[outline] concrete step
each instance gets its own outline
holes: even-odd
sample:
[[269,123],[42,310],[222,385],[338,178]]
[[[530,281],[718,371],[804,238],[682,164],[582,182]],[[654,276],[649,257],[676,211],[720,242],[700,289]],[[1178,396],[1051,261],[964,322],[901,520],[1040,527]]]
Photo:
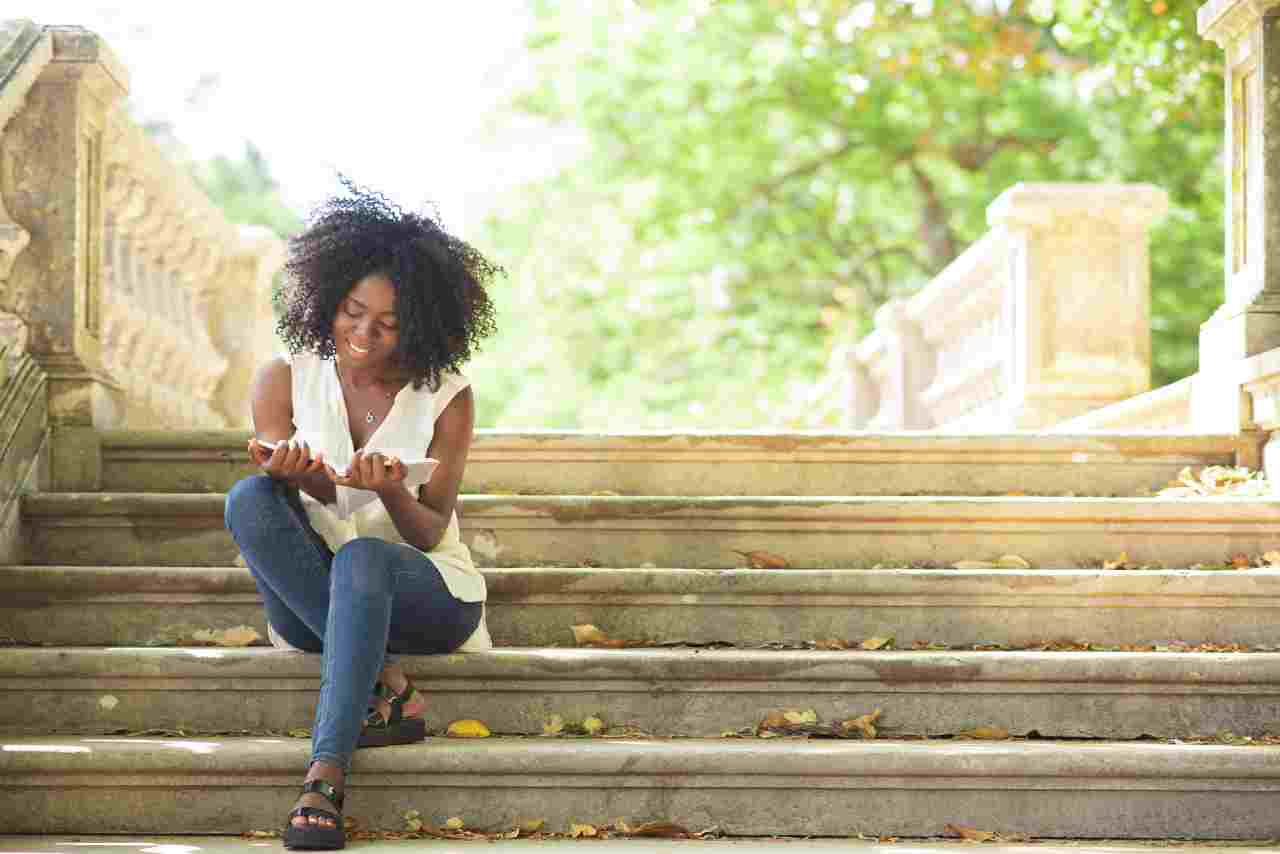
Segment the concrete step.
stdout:
[[[883,710],[876,725],[888,736],[954,736],[983,726],[1053,738],[1163,738],[1280,733],[1280,653],[967,652],[865,652],[654,649],[627,650],[514,648],[475,654],[403,657],[404,665],[428,699],[427,725],[440,733],[454,720],[476,718],[501,735],[541,735],[553,714],[572,724],[594,715],[613,727],[659,736],[712,736],[753,727],[778,710],[814,710],[825,725]],[[250,730],[282,732],[311,725],[319,686],[320,656],[269,649],[13,648],[0,652],[0,732],[28,734],[134,732],[153,729],[229,732]]]
[[[1030,645],[1058,639],[1106,645],[1182,642],[1259,645],[1277,644],[1276,626],[1280,623],[1280,570],[1215,571],[1001,570],[752,570],[507,568],[484,570],[489,593],[487,622],[499,646],[573,646],[570,626],[592,622],[614,638],[663,642],[731,642],[745,644],[839,638],[895,637],[900,649],[918,643]],[[30,644],[134,646],[265,643],[265,621],[250,573],[239,567],[75,566],[0,566],[0,638]]]
[[[717,826],[730,835],[850,835],[939,836],[949,822],[1046,838],[1267,838],[1280,836],[1280,747],[1105,742],[939,742],[692,739],[501,739],[431,739],[420,745],[357,752],[348,786],[347,813],[366,827],[402,828],[404,813],[414,808],[434,824],[456,815],[473,827],[505,827],[541,818],[551,830],[564,830],[571,822],[599,824],[664,820],[699,829]],[[294,800],[310,747],[304,739],[49,736],[6,739],[0,754],[0,809],[10,833],[230,833],[279,827]]]
[[[741,552],[764,550],[783,556],[795,568],[856,568],[927,561],[943,565],[1016,553],[1034,566],[1089,567],[1124,553],[1135,563],[1175,566],[1225,562],[1234,554],[1259,555],[1280,545],[1280,499],[1232,498],[1190,499],[1002,497],[780,497],[464,496],[459,503],[464,537],[480,564],[502,566],[571,565],[725,568],[745,565]],[[237,553],[224,527],[222,494],[47,493],[24,497],[22,507],[28,564],[227,565]]]
[[[605,434],[562,432],[516,433],[480,430],[470,452],[462,491],[471,493],[590,494],[604,491],[633,495],[746,494],[793,495],[1001,495],[1014,491],[1036,494],[1130,495],[1163,486],[1185,466],[1258,464],[1258,439],[1239,436],[1149,434],[1127,435],[1087,434],[1078,436],[1051,434],[966,435],[841,433],[753,434],[749,433]],[[255,471],[245,460],[245,430],[175,432],[108,431],[103,434],[103,488],[111,491],[226,492],[236,480]]]
[[[779,854],[779,843],[785,842],[784,854],[884,854],[883,844],[874,838],[802,838],[750,837],[694,839],[626,838],[614,834],[611,839],[593,838],[589,842],[591,852],[624,852],[634,854],[642,847],[645,854],[678,852],[682,854]],[[1060,840],[1053,842],[985,842],[980,849],[983,854],[1146,854],[1175,845],[1181,854],[1275,854],[1273,841],[1216,843],[1179,840],[1115,841],[1103,840]],[[110,836],[95,836],[92,845],[150,849],[147,854],[217,854],[245,854],[246,847],[271,847],[267,840],[247,840],[234,836]],[[470,850],[447,838],[434,839],[425,837],[409,841],[399,838],[359,838],[359,850],[368,854],[403,854],[421,851],[456,852]],[[24,854],[66,854],[67,848],[85,844],[80,836],[64,835],[0,836],[0,850]],[[570,853],[582,854],[584,841],[569,837],[565,828],[560,836],[510,840],[503,838],[500,851],[536,851],[540,854]],[[894,854],[973,854],[972,843],[955,838],[900,841],[893,848]],[[496,833],[511,829],[494,827],[485,832]]]

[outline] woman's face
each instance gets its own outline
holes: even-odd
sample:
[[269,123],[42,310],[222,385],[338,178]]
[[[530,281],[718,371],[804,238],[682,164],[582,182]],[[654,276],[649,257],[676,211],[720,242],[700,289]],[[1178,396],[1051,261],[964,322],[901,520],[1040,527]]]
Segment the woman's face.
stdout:
[[388,362],[398,343],[399,331],[398,320],[395,312],[396,294],[395,287],[384,274],[372,274],[360,280],[340,303],[333,324],[333,336],[338,357],[351,363],[369,367],[380,366]]

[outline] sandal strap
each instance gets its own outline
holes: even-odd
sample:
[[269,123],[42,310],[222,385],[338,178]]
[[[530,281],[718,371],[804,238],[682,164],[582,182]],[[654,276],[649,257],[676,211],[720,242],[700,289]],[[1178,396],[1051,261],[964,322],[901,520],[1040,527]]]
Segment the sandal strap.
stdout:
[[289,815],[286,823],[291,824],[293,819],[297,817],[308,818],[313,816],[327,818],[334,820],[339,823],[341,822],[341,816],[331,811],[315,807],[303,806],[294,809]]
[[[416,689],[412,679],[406,676],[406,686],[398,695],[387,685],[379,681],[374,684],[374,693],[381,699],[386,701],[390,709],[385,723],[375,709],[367,721],[371,721],[371,725],[388,727],[397,725],[403,718],[403,705],[409,701]],[[376,718],[377,722],[372,722],[371,718]]]
[[320,794],[328,800],[341,812],[345,795],[339,791],[330,782],[317,778],[308,781],[302,785],[302,794],[313,793]]

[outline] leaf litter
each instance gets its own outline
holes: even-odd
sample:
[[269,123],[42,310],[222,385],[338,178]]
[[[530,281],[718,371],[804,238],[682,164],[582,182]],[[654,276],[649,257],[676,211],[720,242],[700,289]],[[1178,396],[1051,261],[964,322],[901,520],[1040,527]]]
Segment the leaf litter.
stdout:
[[1197,476],[1189,466],[1183,468],[1176,479],[1155,493],[1156,497],[1163,498],[1259,497],[1267,497],[1273,491],[1264,473],[1241,466],[1209,466],[1202,468]]

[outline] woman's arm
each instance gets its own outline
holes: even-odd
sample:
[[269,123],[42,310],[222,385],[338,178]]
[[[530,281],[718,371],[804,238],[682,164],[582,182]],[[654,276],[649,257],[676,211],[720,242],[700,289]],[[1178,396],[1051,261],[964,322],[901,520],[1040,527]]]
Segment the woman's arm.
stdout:
[[[290,364],[282,358],[276,358],[263,365],[256,374],[252,394],[251,405],[256,439],[272,442],[288,439],[297,431],[292,419],[292,374]],[[323,503],[329,504],[336,501],[336,488],[325,472],[322,460],[312,458],[309,447],[281,444],[272,453],[251,440],[249,447],[251,458],[269,475],[292,484]]]
[[468,387],[457,393],[436,421],[432,440],[426,455],[440,461],[429,482],[420,487],[416,497],[397,482],[378,493],[400,535],[409,544],[425,552],[433,549],[442,539],[453,514],[474,430],[474,403],[472,390]]

